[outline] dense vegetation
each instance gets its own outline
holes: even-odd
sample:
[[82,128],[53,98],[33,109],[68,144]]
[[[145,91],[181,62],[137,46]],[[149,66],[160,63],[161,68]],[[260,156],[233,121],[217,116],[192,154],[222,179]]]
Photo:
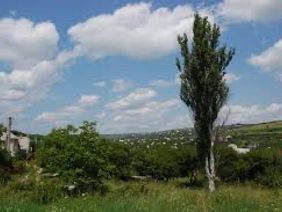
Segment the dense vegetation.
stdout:
[[[254,141],[259,147],[246,154],[239,154],[227,146],[229,143],[222,143],[216,144],[215,154],[216,160],[216,169],[218,178],[216,182],[219,187],[219,191],[215,196],[209,197],[204,206],[199,205],[198,198],[206,193],[201,189],[206,187],[204,171],[200,165],[192,133],[188,133],[184,140],[181,132],[179,141],[177,132],[172,133],[174,137],[161,137],[148,138],[133,137],[129,140],[121,136],[119,140],[104,139],[96,131],[94,123],[85,122],[78,128],[71,126],[60,129],[55,129],[38,143],[35,154],[27,161],[18,158],[12,158],[4,149],[0,153],[1,167],[14,167],[9,171],[1,169],[0,210],[5,211],[13,210],[27,211],[29,207],[33,207],[35,211],[66,208],[70,211],[78,211],[80,207],[90,212],[92,207],[102,211],[122,211],[126,210],[139,211],[149,210],[160,211],[171,211],[173,206],[180,211],[191,210],[198,211],[202,210],[217,211],[257,208],[261,206],[273,209],[281,207],[281,196],[279,196],[282,186],[282,165],[281,148],[271,141],[266,148],[264,136]],[[266,129],[265,124],[259,125],[228,128],[228,134],[235,134],[252,132],[260,135],[261,129]],[[248,201],[241,197],[246,185],[250,186]],[[262,130],[270,136],[274,123],[269,123],[266,130]],[[234,142],[242,146],[247,144],[234,137]],[[275,198],[260,198],[264,195],[271,197],[272,193],[276,193]],[[172,200],[169,191],[173,191],[175,196]],[[161,196],[156,196],[159,192],[163,192]],[[72,198],[64,201],[64,197]],[[260,192],[261,196],[253,194]],[[16,198],[18,204],[13,204]],[[43,202],[46,206],[41,205]]]

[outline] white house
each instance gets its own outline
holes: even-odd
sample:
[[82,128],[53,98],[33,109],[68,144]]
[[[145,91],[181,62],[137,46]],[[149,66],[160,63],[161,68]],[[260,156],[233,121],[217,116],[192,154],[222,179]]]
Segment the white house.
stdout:
[[26,151],[24,152],[26,153],[30,153],[31,149],[30,144],[30,138],[25,136],[19,135],[21,136],[17,136],[12,132],[11,131],[10,144],[8,147],[8,143],[7,138],[8,140],[7,132],[3,132],[2,136],[0,138],[1,141],[4,141],[4,147],[10,152],[12,156],[16,156],[14,155],[20,150]]
[[236,144],[229,144],[228,147],[232,148],[234,150],[238,153],[240,154],[244,154],[250,152],[250,148],[238,148]]

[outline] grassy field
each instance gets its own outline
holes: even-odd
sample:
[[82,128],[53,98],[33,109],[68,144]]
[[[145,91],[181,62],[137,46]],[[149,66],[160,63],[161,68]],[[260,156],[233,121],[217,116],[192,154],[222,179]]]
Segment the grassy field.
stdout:
[[98,194],[94,195],[86,194],[84,196],[76,197],[61,198],[53,202],[46,204],[40,204],[27,198],[28,195],[23,195],[19,198],[20,194],[15,194],[1,191],[0,207],[0,211],[22,211],[26,212],[31,211],[81,211],[114,212],[133,212],[138,211],[163,212],[206,211],[223,212],[255,211],[282,211],[282,191],[274,191],[256,187],[244,186],[221,186],[215,194],[211,195],[204,189],[188,189],[176,182],[163,183],[145,182],[132,182],[128,183],[120,182],[109,182],[110,192],[104,195]]
[[282,121],[274,121],[272,122],[262,123],[258,124],[248,125],[244,125],[240,127],[233,127],[229,129],[228,134],[232,135],[232,139],[231,141],[232,143],[236,143],[241,146],[247,145],[250,144],[256,144],[261,147],[266,147],[273,146],[282,147]]

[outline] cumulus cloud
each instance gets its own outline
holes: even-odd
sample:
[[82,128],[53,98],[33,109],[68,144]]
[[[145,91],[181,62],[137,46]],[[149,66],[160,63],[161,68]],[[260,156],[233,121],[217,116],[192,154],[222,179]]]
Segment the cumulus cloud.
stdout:
[[[68,30],[68,34],[75,43],[74,52],[78,55],[86,55],[94,59],[107,56],[122,55],[137,58],[153,58],[169,54],[176,46],[176,35],[186,32],[191,38],[192,32],[192,28],[195,10],[190,5],[178,6],[172,9],[165,7],[153,9],[151,3],[139,3],[137,4],[130,4],[118,9],[111,14],[106,14],[95,16],[73,26]],[[200,13],[210,16],[210,20],[213,21],[213,17],[207,9],[201,9]]]
[[224,78],[228,84],[230,84],[235,81],[239,80],[239,76],[236,75],[232,73],[227,73],[224,77]]
[[120,78],[120,79],[113,80],[113,86],[112,91],[115,92],[121,92],[125,91],[131,87],[132,87],[132,83],[128,80]]
[[0,19],[0,60],[10,62],[15,68],[29,67],[34,65],[43,60],[47,60],[52,59],[57,49],[57,44],[59,37],[54,24],[50,22],[44,22],[36,24],[29,20],[24,18],[18,19],[9,18]]
[[99,96],[95,95],[82,95],[79,100],[78,102],[81,107],[86,107],[90,106],[99,101]]
[[[179,116],[171,115],[172,110],[179,109],[180,103],[179,99],[170,99],[165,101],[145,100],[141,103],[137,105],[132,104],[131,107],[121,108],[117,109],[113,107],[113,113],[110,120],[104,127],[107,131],[116,133],[119,132],[127,132],[148,131],[157,130],[168,129],[169,124],[176,119],[179,119]],[[174,128],[178,127],[183,124],[184,119],[182,119],[182,122],[175,125]],[[188,124],[190,120],[186,119],[186,127]]]
[[267,70],[277,70],[282,68],[282,62],[281,58],[282,52],[282,39],[281,39],[271,47],[262,52],[260,55],[253,56],[248,59],[248,62],[253,65],[261,68]]
[[132,109],[126,109],[128,110],[124,111],[124,115],[130,116],[141,115],[149,115],[158,110],[160,110],[168,108],[177,106],[178,103],[179,105],[179,100],[175,99],[173,99],[166,101],[162,102],[152,101],[145,104],[141,107]]
[[70,105],[62,108],[57,111],[53,112],[44,112],[37,116],[35,119],[36,122],[51,123],[55,125],[53,126],[60,125],[61,123],[65,123],[65,121],[71,118],[76,117],[86,111],[86,109],[87,109],[95,104],[99,101],[99,96],[95,95],[82,95],[76,104]]
[[9,73],[4,72],[0,72],[0,110],[4,116],[10,115],[14,115],[18,113],[22,112],[35,103],[46,96],[46,95],[49,90],[51,85],[59,79],[59,75],[56,71],[56,66],[50,61],[43,61],[29,68],[23,69],[14,69]]
[[139,88],[125,96],[120,98],[107,104],[107,117],[104,117],[104,120],[102,124],[102,130],[108,133],[138,132],[145,131],[162,130],[172,128],[172,123],[174,123],[174,128],[188,126],[190,122],[188,118],[180,112],[183,105],[180,100],[174,98],[160,101],[155,99],[157,96],[157,92],[149,88]]
[[74,57],[67,56],[65,51],[57,54],[59,35],[54,24],[50,22],[45,22],[35,23],[28,19],[23,18],[19,19],[9,18],[0,19],[0,62],[8,65],[6,70],[0,71],[0,118],[18,115],[37,102],[45,97],[52,85],[60,79],[60,74],[58,71]]
[[282,18],[282,1],[280,0],[224,0],[223,2],[219,4],[218,11],[219,15],[221,15],[227,19],[233,22],[264,22],[278,20]]
[[54,24],[49,22],[42,22],[36,24],[29,20],[23,18],[19,19],[5,18],[0,20],[0,61],[9,64],[10,70],[6,71],[0,71],[0,110],[4,116],[9,113],[9,115],[23,111],[37,100],[43,97],[49,89],[49,85],[53,83],[57,78],[55,64],[50,60],[54,59],[57,48],[57,44],[59,37]]
[[139,104],[141,104],[148,100],[153,98],[153,97],[157,96],[157,92],[151,89],[147,88],[139,88],[132,92],[128,95],[127,96],[111,102],[106,105],[108,108],[116,110],[119,109],[124,109],[133,107]]
[[237,123],[253,123],[278,119],[281,119],[282,115],[281,105],[276,103],[273,103],[265,107],[263,107],[256,105],[248,106],[236,105],[224,106],[221,111],[220,116],[223,120],[227,115],[227,122],[232,124]]
[[150,86],[157,87],[169,87],[174,85],[177,83],[174,81],[170,81],[159,79],[158,80],[154,80],[149,83]]

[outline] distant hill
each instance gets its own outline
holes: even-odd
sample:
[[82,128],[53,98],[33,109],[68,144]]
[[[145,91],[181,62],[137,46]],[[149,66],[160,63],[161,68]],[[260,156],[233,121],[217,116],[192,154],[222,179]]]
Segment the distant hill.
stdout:
[[[249,144],[256,144],[262,146],[282,146],[282,120],[274,121],[253,124],[243,124],[239,123],[225,126],[224,134],[232,137],[230,142],[238,144],[240,146],[245,146]],[[103,137],[117,141],[131,142],[138,141],[160,141],[164,140],[171,141],[189,141],[193,141],[194,135],[193,129],[189,128],[183,128],[181,129],[176,129],[161,131],[147,133],[115,134],[106,134],[102,135]]]
[[[241,124],[241,123],[225,126],[225,130],[224,132],[225,136],[229,134],[232,138],[230,142],[243,146],[250,144],[257,144],[261,146],[273,146],[273,145],[282,147],[282,120],[273,121],[265,122],[254,124]],[[174,129],[162,131],[158,131],[146,133],[135,133],[113,134],[101,134],[102,137],[116,141],[133,142],[154,142],[158,141],[160,142],[165,141],[174,143],[177,142],[192,142],[195,136],[192,128],[182,128],[178,129]],[[33,140],[39,141],[45,136],[38,134],[28,134],[15,130],[11,131],[16,135],[29,136]]]

